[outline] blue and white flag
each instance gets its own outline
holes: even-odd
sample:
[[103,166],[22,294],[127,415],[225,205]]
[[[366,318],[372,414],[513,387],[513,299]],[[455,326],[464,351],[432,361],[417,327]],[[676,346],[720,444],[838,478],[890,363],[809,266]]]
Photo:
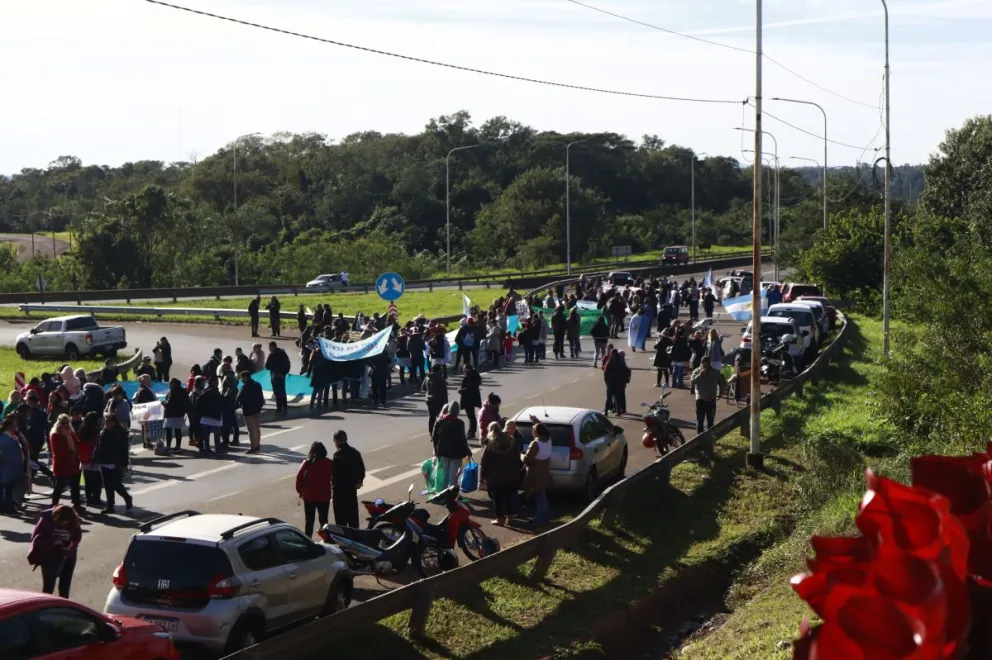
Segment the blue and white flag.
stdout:
[[386,349],[393,328],[387,328],[370,337],[356,342],[345,343],[335,342],[322,338],[318,338],[322,353],[326,359],[333,361],[353,361],[375,356],[380,354]]
[[702,282],[702,287],[707,288],[712,287],[712,266],[708,272],[706,276]]
[[462,313],[465,318],[471,316],[471,310],[472,304],[470,299],[467,295],[463,293],[463,308]]
[[[752,297],[750,293],[746,295],[722,300],[722,305],[725,313],[729,314],[734,321],[747,321],[751,320],[752,304]],[[760,303],[762,313],[768,309],[767,293],[765,289],[760,291]]]

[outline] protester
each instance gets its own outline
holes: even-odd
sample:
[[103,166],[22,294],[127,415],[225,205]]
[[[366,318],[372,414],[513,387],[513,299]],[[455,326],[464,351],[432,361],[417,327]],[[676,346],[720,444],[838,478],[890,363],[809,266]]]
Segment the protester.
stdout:
[[333,439],[336,449],[333,458],[333,472],[332,493],[334,516],[337,524],[355,528],[359,528],[359,515],[357,493],[363,484],[365,476],[365,466],[360,452],[349,445],[347,435],[342,429],[334,433]]
[[69,406],[68,402],[64,400],[62,395],[59,391],[51,392],[49,397],[46,418],[49,429],[54,426],[59,417],[66,415],[69,411]]
[[460,410],[458,402],[451,402],[444,407],[434,427],[431,435],[435,454],[439,462],[439,467],[445,475],[445,487],[457,484],[457,475],[464,459],[472,455],[466,438],[464,422],[458,417]]
[[40,471],[50,476],[50,471],[39,462],[40,453],[46,442],[48,426],[47,417],[40,404],[40,400],[37,391],[29,391],[26,396],[27,408],[18,408],[18,414],[20,415],[19,428],[24,435],[28,443],[30,460],[35,463],[39,463]]
[[607,415],[611,409],[619,416],[626,414],[626,396],[625,389],[631,378],[631,372],[624,359],[624,352],[614,349],[611,354],[604,370],[604,379],[606,387],[606,402],[603,413]]
[[297,315],[297,319],[298,331],[302,334],[308,325],[308,316],[304,305],[300,303]]
[[260,294],[257,294],[255,298],[251,300],[248,306],[248,311],[250,319],[251,331],[251,337],[258,337],[259,325],[260,302],[261,304]]
[[672,361],[670,353],[673,343],[670,329],[666,328],[659,336],[657,341],[654,346],[655,355],[653,365],[657,372],[655,387],[661,387],[663,383],[667,388],[670,384]]
[[69,598],[72,579],[77,560],[77,550],[82,537],[81,525],[77,513],[72,508],[62,505],[57,505],[42,512],[32,532],[28,561],[30,565],[41,568],[43,585],[41,590],[47,594],[54,594],[57,582],[59,596],[65,599]]
[[210,443],[211,435],[214,439],[214,448],[219,454],[227,450],[222,445],[221,432],[223,425],[224,402],[219,387],[219,379],[215,376],[206,379],[206,386],[201,394],[197,398],[194,404],[194,414],[198,421],[201,432],[199,450],[201,454],[211,454]]
[[552,445],[549,432],[546,426],[531,414],[533,439],[528,448],[523,460],[527,468],[523,486],[524,494],[535,503],[535,514],[531,521],[534,525],[541,525],[546,524],[550,521],[548,508],[547,489],[551,483],[550,461],[552,453]]
[[280,312],[281,306],[277,296],[272,296],[266,307],[269,313],[270,325],[272,336],[276,337],[280,337],[280,327],[281,319]]
[[252,344],[251,352],[249,356],[252,366],[252,373],[256,373],[265,369],[267,359],[261,343]]
[[222,428],[221,432],[224,447],[232,446],[236,447],[240,446],[240,430],[237,419],[239,382],[233,371],[226,371],[221,386],[221,394],[223,402]]
[[486,429],[487,442],[480,463],[480,479],[486,483],[489,493],[492,495],[496,517],[491,523],[498,526],[506,525],[510,516],[516,513],[516,495],[520,480],[520,473],[522,465],[521,454],[513,438],[502,430],[498,421],[492,421]]
[[580,353],[579,334],[580,336],[580,320],[577,308],[573,307],[569,313],[566,324],[566,335],[568,340],[570,356],[572,358],[578,358]]
[[719,334],[716,328],[712,328],[708,334],[707,342],[704,355],[710,359],[711,367],[717,371],[721,371],[723,366],[724,354],[722,343],[722,339]]
[[124,392],[120,385],[114,385],[108,393],[109,397],[105,412],[113,413],[117,418],[122,428],[127,429],[130,427],[132,406],[125,396]]
[[19,509],[15,501],[15,493],[26,473],[26,467],[21,444],[18,438],[17,418],[13,415],[6,415],[0,423],[0,513],[11,516],[15,515]]
[[234,366],[236,373],[240,375],[244,371],[249,371],[249,373],[254,373],[255,369],[251,360],[243,351],[241,347],[236,347],[235,352],[235,364]]
[[635,353],[639,347],[643,351],[646,332],[650,327],[650,322],[645,316],[643,308],[639,308],[630,320],[628,331],[628,346]]
[[8,396],[8,402],[3,409],[2,416],[5,417],[10,414],[15,413],[18,407],[23,401],[23,397],[20,391],[12,390]]
[[290,359],[286,351],[279,347],[273,340],[269,345],[269,355],[265,362],[265,368],[269,371],[275,400],[277,414],[288,414],[288,400],[286,390],[286,378],[292,369]]
[[96,455],[100,434],[100,416],[98,412],[87,412],[80,427],[77,432],[79,457],[84,485],[85,504],[89,507],[95,507],[102,506],[102,476]]
[[424,384],[424,388],[426,391],[426,403],[428,410],[428,427],[429,433],[433,433],[436,421],[440,413],[442,408],[448,401],[448,390],[447,382],[444,377],[442,368],[439,364],[433,367]]
[[502,418],[499,411],[501,399],[496,393],[490,392],[480,411],[478,418],[478,428],[481,434],[481,441],[483,445],[486,443],[488,435],[488,429],[493,422],[502,423]]
[[[186,415],[191,412],[191,406],[189,396],[178,379],[170,379],[169,384],[169,390],[163,403],[164,417],[163,426],[165,430],[166,446],[167,451],[181,452],[182,434]],[[172,447],[173,436],[175,437],[176,445],[174,451]]]
[[386,351],[376,356],[369,358],[370,391],[373,402],[373,408],[377,410],[380,406],[385,410],[387,406],[387,400],[388,378],[392,368],[392,360]]
[[324,444],[318,441],[312,443],[307,458],[302,464],[296,476],[296,491],[303,503],[305,518],[305,532],[308,537],[312,537],[315,517],[319,520],[321,526],[328,524],[328,516],[332,493],[332,482],[334,474],[334,462],[328,458],[328,453]]
[[724,377],[718,370],[711,368],[710,359],[704,357],[699,368],[694,371],[690,378],[690,385],[695,389],[696,403],[697,433],[702,433],[704,429],[704,421],[706,429],[712,428],[715,419],[716,403],[726,384]]
[[154,402],[158,400],[157,396],[152,389],[151,386],[153,376],[148,374],[141,374],[137,379],[139,386],[132,400],[132,404],[139,405]]
[[121,425],[117,416],[112,413],[107,413],[104,419],[104,429],[100,436],[95,458],[101,466],[103,482],[106,498],[106,506],[101,512],[105,514],[115,514],[115,494],[120,494],[124,500],[126,510],[131,510],[133,505],[133,499],[123,485],[123,472],[128,463],[129,457],[128,434],[126,428]]
[[482,383],[481,376],[474,366],[466,364],[464,368],[464,375],[459,389],[460,399],[460,407],[464,410],[469,421],[467,439],[474,440],[476,436],[477,427],[476,412],[482,405],[480,388]]
[[685,384],[684,379],[685,375],[685,371],[692,357],[692,352],[688,342],[685,329],[680,326],[678,321],[673,321],[674,336],[672,349],[670,353],[672,361],[673,373],[673,381],[672,386],[676,388],[685,389]]
[[52,507],[58,505],[62,494],[67,488],[70,492],[71,503],[74,508],[81,508],[80,489],[80,460],[78,444],[78,439],[72,429],[70,417],[64,413],[57,420],[49,439],[49,445],[52,455],[52,471],[55,481],[52,494]]
[[242,371],[240,375],[242,386],[238,396],[238,403],[241,407],[249,439],[249,448],[246,454],[257,454],[260,450],[260,414],[264,404],[264,395],[260,384],[254,381],[248,371]]
[[167,338],[163,336],[157,343],[156,348],[162,360],[156,359],[157,376],[157,380],[161,382],[170,382],[171,368],[173,364],[172,349],[171,345]]
[[69,398],[73,398],[78,395],[82,387],[82,383],[70,366],[65,366],[60,372],[60,376],[62,385],[66,390]]

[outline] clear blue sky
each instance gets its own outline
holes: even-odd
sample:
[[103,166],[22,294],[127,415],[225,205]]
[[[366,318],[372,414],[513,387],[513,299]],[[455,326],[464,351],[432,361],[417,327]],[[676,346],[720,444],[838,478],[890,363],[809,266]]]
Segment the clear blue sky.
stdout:
[[[5,63],[4,103],[0,105],[0,172],[11,173],[72,153],[87,162],[114,165],[141,159],[178,160],[206,156],[244,132],[316,131],[337,139],[355,131],[416,132],[432,117],[466,108],[478,123],[500,114],[541,129],[621,132],[635,139],[648,132],[702,152],[742,157],[742,133],[731,128],[754,125],[752,108],[633,99],[551,88],[441,69],[228,24],[133,0],[9,0],[0,4],[0,55]],[[623,21],[560,0],[176,0],[177,4],[370,47],[496,71],[577,84],[654,94],[741,100],[754,94],[754,55],[687,40]],[[882,144],[879,102],[882,88],[883,26],[879,0],[765,0],[765,53],[820,85],[870,106],[853,104],[765,63],[765,97],[784,96],[819,102],[827,109],[831,138],[870,150],[830,146],[832,166],[873,159],[873,148]],[[992,108],[987,68],[992,59],[992,0],[944,0],[939,2],[891,0],[893,162],[924,162],[948,129]],[[754,45],[754,0],[588,0],[589,4],[650,23],[750,50]],[[780,155],[822,159],[822,142],[769,119],[765,128],[778,138]],[[823,119],[815,108],[767,102],[766,110],[819,136]]]

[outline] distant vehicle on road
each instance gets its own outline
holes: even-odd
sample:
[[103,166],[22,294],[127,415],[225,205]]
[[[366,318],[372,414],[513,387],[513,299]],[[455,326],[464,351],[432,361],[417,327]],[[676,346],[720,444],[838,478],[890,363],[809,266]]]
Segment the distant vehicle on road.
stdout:
[[531,414],[548,428],[552,444],[551,468],[552,482],[551,489],[583,493],[590,502],[598,495],[600,486],[609,480],[623,478],[628,460],[628,444],[622,428],[613,424],[598,411],[571,407],[542,406],[523,409],[513,419],[524,438],[525,450],[533,438]]
[[664,249],[662,259],[662,263],[666,265],[688,265],[690,257],[688,247],[684,245],[678,245],[674,246],[669,246]]
[[325,274],[317,277],[306,284],[306,292],[311,293],[325,293],[338,290],[342,290],[346,287],[346,283],[340,274]]
[[185,511],[149,521],[132,537],[123,560],[113,573],[113,586],[108,595],[104,609],[108,614],[130,616],[160,625],[180,643],[201,646],[214,653],[230,654],[255,644],[273,632],[290,625],[347,608],[351,602],[352,578],[345,555],[335,546],[315,543],[294,527],[277,519],[225,514],[202,515],[194,511]]
[[635,279],[630,272],[622,271],[618,271],[614,272],[609,272],[607,280],[615,286],[622,287],[628,285],[634,285]]
[[70,658],[81,660],[101,660],[107,658],[117,658],[131,660],[180,660],[180,655],[167,632],[161,627],[150,622],[128,617],[116,617],[112,619],[74,602],[48,594],[0,588],[0,658],[11,659],[62,660]]
[[102,355],[109,357],[116,355],[117,351],[127,346],[125,329],[121,326],[111,327],[100,327],[94,317],[89,315],[78,315],[52,318],[42,322],[30,330],[18,335],[15,342],[16,351],[24,360],[33,357],[62,356],[71,361],[87,356]]

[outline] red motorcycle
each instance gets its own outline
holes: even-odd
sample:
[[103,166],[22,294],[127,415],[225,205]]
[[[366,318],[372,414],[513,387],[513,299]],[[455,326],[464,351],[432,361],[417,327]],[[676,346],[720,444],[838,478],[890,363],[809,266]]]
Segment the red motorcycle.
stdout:
[[[444,506],[449,514],[437,525],[429,523],[430,513],[424,508],[415,509],[409,517],[442,547],[453,550],[457,544],[472,562],[499,551],[499,544],[497,540],[486,535],[479,523],[472,519],[468,506],[459,500],[460,489],[458,485],[452,485],[426,501]],[[398,539],[404,532],[404,521],[394,512],[390,513],[395,506],[379,498],[374,501],[362,501],[369,514],[368,529],[380,529],[389,537]]]

